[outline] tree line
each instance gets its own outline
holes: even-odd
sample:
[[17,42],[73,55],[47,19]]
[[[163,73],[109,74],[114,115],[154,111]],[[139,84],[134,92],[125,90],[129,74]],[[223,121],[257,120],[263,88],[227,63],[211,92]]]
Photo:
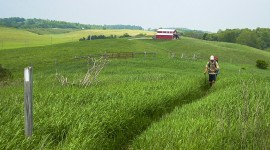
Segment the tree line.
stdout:
[[117,36],[115,35],[106,36],[104,35],[88,35],[85,39],[85,37],[79,39],[79,41],[91,40],[102,39],[110,39],[117,38]]
[[216,41],[228,42],[232,43],[236,43],[260,49],[262,49],[262,50],[270,47],[270,29],[268,28],[259,28],[251,30],[252,29],[232,29],[220,30],[216,33],[205,33],[202,38],[203,40]]
[[0,18],[0,26],[12,27],[17,28],[57,28],[68,29],[66,28],[73,29],[125,29],[138,30],[142,30],[144,29],[140,26],[130,25],[89,25],[77,23],[73,23],[62,21],[48,20],[33,18],[35,19],[26,19],[18,17],[13,17],[9,18]]
[[202,39],[203,35],[208,32],[204,31],[198,30],[193,30],[185,28],[176,28],[177,32],[180,33],[181,36],[184,36],[193,38]]
[[[79,41],[91,40],[102,39],[114,39],[118,37],[115,35],[106,36],[104,35],[88,35],[85,39],[85,37],[79,39]],[[128,33],[124,33],[121,37],[120,35],[119,38],[124,38],[131,37]],[[137,34],[139,35],[135,35],[137,36],[146,35],[144,34]]]

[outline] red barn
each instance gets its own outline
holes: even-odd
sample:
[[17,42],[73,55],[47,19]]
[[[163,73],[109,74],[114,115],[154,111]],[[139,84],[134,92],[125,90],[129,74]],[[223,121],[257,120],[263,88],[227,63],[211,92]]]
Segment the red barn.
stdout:
[[176,30],[174,29],[158,29],[156,35],[156,39],[165,39],[169,40],[178,39],[179,37],[179,35],[178,35]]

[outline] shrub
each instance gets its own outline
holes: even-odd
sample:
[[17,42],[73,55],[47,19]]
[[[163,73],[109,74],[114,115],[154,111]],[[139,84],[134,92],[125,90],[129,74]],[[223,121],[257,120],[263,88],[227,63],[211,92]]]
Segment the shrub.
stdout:
[[128,33],[124,33],[123,35],[118,38],[121,38],[131,37]]
[[80,38],[79,41],[85,41],[87,39],[84,37],[82,38]]
[[262,60],[257,60],[256,62],[256,66],[259,68],[263,69],[267,69],[268,65],[268,63],[266,61]]

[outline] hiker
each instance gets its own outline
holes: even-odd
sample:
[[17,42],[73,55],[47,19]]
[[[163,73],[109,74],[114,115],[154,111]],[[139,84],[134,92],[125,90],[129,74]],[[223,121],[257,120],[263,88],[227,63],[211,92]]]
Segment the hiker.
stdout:
[[205,75],[208,70],[209,78],[209,83],[211,87],[214,83],[215,83],[217,74],[219,70],[219,66],[217,61],[215,59],[213,55],[211,55],[210,58],[209,62],[207,62],[204,73]]

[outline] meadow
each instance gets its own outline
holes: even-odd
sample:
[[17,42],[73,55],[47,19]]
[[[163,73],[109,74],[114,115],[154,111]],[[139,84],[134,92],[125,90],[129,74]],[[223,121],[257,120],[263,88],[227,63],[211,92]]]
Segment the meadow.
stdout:
[[134,36],[140,34],[144,34],[148,36],[150,36],[154,35],[154,32],[139,30],[83,30],[61,29],[43,29],[39,28],[35,29],[29,29],[25,30],[13,28],[4,27],[0,27],[0,50],[27,47],[32,47],[50,45],[62,43],[73,42],[77,42],[81,38],[85,37],[86,38],[90,35],[106,35],[104,36],[116,35],[117,37],[121,36],[126,33],[127,33],[132,36]]
[[[13,75],[13,80],[1,85],[0,90],[1,99],[0,112],[1,116],[0,125],[0,149],[269,149],[270,141],[270,120],[269,69],[263,70],[256,68],[255,63],[257,59],[269,60],[270,53],[245,46],[220,42],[212,42],[183,37],[182,39],[173,41],[153,40],[143,40],[113,39],[64,43],[35,47],[25,47],[14,49],[0,50],[0,64],[11,71]],[[103,54],[111,52],[156,52],[156,57],[139,55],[133,58],[117,59],[110,59],[98,76],[97,81],[89,87],[82,87],[77,84],[83,77],[92,64],[86,59],[74,59],[75,56],[85,56],[95,54]],[[23,68],[31,64],[34,69],[34,135],[30,138],[26,138],[24,134],[23,83]],[[211,54],[219,56],[221,71],[215,86],[210,88],[203,73],[205,65]],[[66,76],[69,82],[76,84],[60,85],[55,76],[57,72]]]

